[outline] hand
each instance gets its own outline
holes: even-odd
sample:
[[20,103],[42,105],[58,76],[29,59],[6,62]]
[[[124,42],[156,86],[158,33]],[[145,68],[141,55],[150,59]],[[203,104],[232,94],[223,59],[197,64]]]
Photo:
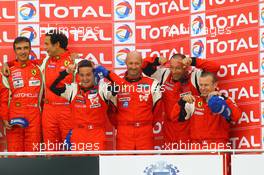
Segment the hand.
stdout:
[[192,104],[188,103],[186,103],[184,108],[186,112],[185,120],[191,119],[189,118],[193,115],[194,109],[195,107],[193,103]]
[[188,103],[193,103],[195,100],[194,96],[193,96],[189,94],[187,95],[185,95],[181,98]]
[[168,59],[162,56],[160,56],[159,59],[159,63],[160,65],[164,65],[168,60]]
[[102,66],[100,65],[95,68],[94,69],[95,84],[98,84],[100,80],[101,79],[105,77],[108,77],[109,73],[109,71],[105,68]]
[[6,129],[11,130],[12,128],[12,127],[7,120],[3,120],[3,125]]
[[79,54],[77,53],[71,53],[70,56],[71,59],[74,63],[75,59],[79,59]]
[[109,73],[109,71],[104,67],[100,65],[98,65],[98,66],[94,68],[94,74],[97,75],[105,77],[108,77]]
[[218,91],[214,91],[210,93],[209,93],[207,98],[207,102],[212,96],[221,96],[222,94]]
[[187,68],[187,67],[191,66],[192,62],[192,58],[188,57],[187,57],[183,59],[182,60],[183,68]]
[[76,69],[76,65],[75,64],[71,64],[67,67],[66,72],[70,74],[71,72],[73,75]]
[[231,110],[228,106],[226,102],[223,97],[219,96],[213,96],[209,99],[208,104],[208,105],[210,109],[213,113],[217,113],[224,117],[227,121],[230,121],[231,119]]
[[6,77],[10,75],[10,71],[9,66],[5,63],[4,65],[3,63],[2,72],[5,77],[6,75]]

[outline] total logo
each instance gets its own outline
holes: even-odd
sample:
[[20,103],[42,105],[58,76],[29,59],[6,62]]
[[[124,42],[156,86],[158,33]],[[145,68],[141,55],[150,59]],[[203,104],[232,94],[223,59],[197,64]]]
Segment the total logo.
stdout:
[[135,24],[131,23],[115,23],[115,44],[131,44],[135,43]]
[[[226,3],[231,3],[241,2],[241,0],[209,0],[207,1],[210,6],[223,5]],[[225,4],[227,5],[229,4]]]
[[131,38],[133,33],[131,28],[127,25],[123,25],[123,26],[118,27],[116,31],[116,35],[117,39],[121,42],[124,42],[130,39]]
[[8,31],[1,31],[0,34],[0,43],[6,43],[4,44],[9,43],[13,43],[14,39],[15,38],[12,38],[16,36],[11,34],[11,37],[10,34]]
[[228,90],[222,89],[219,91],[224,94],[226,96],[238,101],[239,100],[244,100],[248,99],[253,100],[250,98],[257,98],[259,97],[259,93],[256,93],[256,89],[254,89],[254,86],[250,86],[248,87],[232,88],[226,89]]
[[196,57],[205,58],[206,58],[206,40],[205,38],[202,38],[198,39],[192,39],[191,42],[191,52],[192,56]]
[[[8,6],[6,7],[8,8],[0,7],[0,19],[3,20],[3,19],[10,20],[14,20],[15,19],[15,15],[11,15],[11,14],[15,14],[15,12],[13,11],[11,11],[10,5]],[[1,7],[2,5],[3,1],[2,3],[1,1]]]
[[264,24],[264,3],[260,3],[259,6],[259,17],[260,21],[259,22],[260,26],[263,26]]
[[41,26],[40,29],[40,33],[41,35],[45,35],[48,32],[53,29],[55,29],[62,32],[69,38],[73,38],[74,43],[75,42],[100,41],[111,41],[112,39],[112,33],[102,28],[98,27],[76,27],[71,25],[67,25],[62,27],[52,26]]
[[260,75],[264,75],[264,53],[260,53],[259,57],[260,61],[259,64],[260,62]]
[[236,76],[236,77],[242,74],[251,74],[258,73],[259,70],[258,69],[256,66],[255,67],[253,66],[257,63],[255,61],[252,61],[248,62],[244,62],[231,64],[225,65],[221,65],[219,70],[217,74],[218,76],[222,78],[228,75],[229,73],[232,76]]
[[27,2],[22,1],[19,1],[18,4],[18,21],[21,22],[39,22],[39,6],[38,1],[34,1],[30,2],[26,1]]
[[19,36],[23,36],[29,38],[31,42],[31,45],[34,46],[38,46],[39,44],[39,25],[35,24],[31,24],[33,25],[20,25],[18,26],[19,32]]
[[218,39],[213,39],[207,40],[207,44],[209,44],[210,52],[210,54],[221,53],[228,53],[236,51],[240,51],[244,49],[244,50],[258,48],[258,43],[254,41],[254,37],[250,36],[247,38],[240,38],[236,37],[235,39],[222,40],[222,41]]
[[[264,102],[261,102],[261,122],[263,126],[264,124]],[[264,132],[263,131],[263,133],[264,133]],[[264,136],[264,135],[263,134],[263,136]],[[263,146],[264,146],[264,145],[263,144]]]
[[127,54],[131,51],[135,50],[135,47],[115,47],[115,68],[123,68],[127,65],[125,65],[125,61]]
[[25,36],[30,39],[31,43],[33,40],[34,39],[36,39],[37,35],[36,31],[34,30],[32,26],[28,26],[28,27],[23,28],[20,33],[21,36]]
[[204,0],[191,0],[191,12],[194,13],[192,12],[204,11],[205,9],[205,4]]
[[34,51],[31,50],[29,57],[30,60],[33,60],[37,59],[37,56]]
[[260,28],[259,34],[260,40],[259,38],[260,44],[260,50],[263,51],[264,49],[264,29],[262,28]]
[[40,51],[39,53],[39,48],[32,48],[30,53],[29,58],[31,60],[35,60],[40,58],[39,55]]
[[[208,15],[207,14],[206,19],[209,23],[210,28],[216,27],[219,28],[233,27],[237,27],[241,25],[258,24],[259,20],[258,20],[256,15],[254,15],[254,13],[250,11],[251,12],[245,13],[247,12],[243,13],[235,14],[227,16],[221,16],[216,14],[210,15]],[[255,7],[254,5],[253,7]]]
[[137,47],[137,51],[141,53],[142,57],[145,58],[148,56],[152,57],[157,56],[155,57],[160,57],[162,56],[166,58],[171,58],[174,54],[181,53],[187,53],[189,52],[189,48],[187,51],[186,47],[180,47],[176,49],[175,48],[165,49],[159,49],[159,50],[157,49],[153,50],[149,48],[139,49]]
[[114,13],[115,20],[135,20],[135,2],[133,1],[120,0],[118,1],[114,1],[115,15]]
[[104,7],[105,6],[97,6],[97,9],[91,6],[71,6],[67,7],[63,6],[58,6],[55,4],[40,4],[40,8],[43,8],[44,10],[43,14],[44,14],[46,18],[61,18],[59,19],[65,18],[69,18],[67,17],[74,18],[82,18],[86,20],[87,20],[88,17],[98,18],[99,17],[109,18],[111,17],[111,13],[106,13]]
[[140,32],[136,34],[140,35],[140,39],[145,40],[153,39],[157,39],[159,40],[162,38],[166,38],[166,39],[170,38],[174,38],[178,36],[189,35],[189,26],[183,23],[178,24],[180,25],[174,25],[176,24],[163,26],[156,27],[149,25],[137,25],[136,27],[136,31]]
[[139,7],[139,10],[138,10],[141,14],[141,16],[157,16],[163,14],[175,14],[175,12],[189,11],[189,1],[183,0],[179,0],[175,1],[173,0],[169,2],[168,1],[157,3],[151,3],[156,1],[142,2],[136,2],[136,6]]
[[254,110],[250,110],[247,114],[247,112],[242,112],[241,118],[238,120],[237,124],[239,125],[244,123],[247,124],[254,123],[258,123],[260,122],[260,118],[254,113]]
[[200,14],[202,15],[195,15],[191,16],[191,28],[192,28],[191,32],[192,36],[197,36],[206,34],[204,33],[205,23],[205,14]]
[[260,144],[258,140],[257,142],[258,138],[257,140],[254,135],[253,135],[246,137],[247,136],[238,137],[234,137],[230,138],[230,142],[232,143],[233,148],[240,149],[260,148]]
[[264,78],[262,78],[260,79],[261,89],[261,93],[260,91],[261,95],[261,100],[264,100]]

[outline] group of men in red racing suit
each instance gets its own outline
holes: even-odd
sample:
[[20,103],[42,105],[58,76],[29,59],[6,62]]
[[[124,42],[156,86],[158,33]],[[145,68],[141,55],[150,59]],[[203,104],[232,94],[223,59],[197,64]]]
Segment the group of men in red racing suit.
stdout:
[[[115,74],[101,66],[83,66],[87,69],[77,72],[80,82],[70,86],[74,80],[74,72],[67,76],[61,72],[74,67],[74,62],[67,48],[68,41],[65,35],[54,32],[46,34],[45,47],[49,56],[43,60],[29,61],[30,41],[20,37],[14,42],[14,50],[17,56],[17,60],[9,62],[2,74],[7,74],[8,78],[2,76],[1,93],[1,115],[4,125],[7,130],[8,151],[39,151],[33,149],[34,143],[41,143],[41,122],[44,143],[63,143],[69,131],[73,130],[71,137],[74,142],[98,142],[102,145],[99,150],[105,149],[105,138],[102,134],[104,130],[100,130],[102,137],[93,141],[93,135],[96,139],[96,130],[103,127],[107,109],[107,102],[111,99],[116,111],[114,118],[117,131],[117,149],[124,149],[128,150],[153,149],[154,137],[153,132],[154,112],[160,107],[165,113],[163,128],[164,132],[164,139],[166,144],[173,143],[202,142],[206,141],[215,142],[228,142],[230,120],[236,121],[241,115],[240,111],[234,102],[220,94],[217,90],[217,81],[214,75],[219,70],[219,66],[211,61],[187,57],[181,54],[174,54],[169,61],[162,57],[150,57],[143,60],[141,54],[135,51],[128,53],[125,61],[127,68],[124,78],[120,78]],[[102,91],[99,79],[108,79],[107,88]],[[44,94],[44,106],[42,111],[40,110],[41,104],[42,90]],[[69,97],[62,94],[69,91],[73,95]],[[62,148],[54,146],[51,150],[59,150]],[[84,130],[79,128],[90,128],[88,133]],[[7,99],[9,99],[9,107],[7,107]],[[84,138],[88,137],[92,136],[90,140]],[[88,110],[83,112],[81,108]],[[105,111],[100,114],[100,110]],[[96,116],[95,120],[91,119]]]

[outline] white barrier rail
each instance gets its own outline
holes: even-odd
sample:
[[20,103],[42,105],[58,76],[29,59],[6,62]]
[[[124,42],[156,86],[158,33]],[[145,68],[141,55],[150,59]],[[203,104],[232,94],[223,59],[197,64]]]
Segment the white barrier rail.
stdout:
[[129,154],[136,155],[145,155],[166,154],[186,154],[207,153],[216,154],[227,153],[237,154],[242,153],[264,153],[264,149],[210,149],[211,150],[207,149],[203,150],[125,150],[97,151],[58,151],[28,152],[0,152],[0,156],[42,156],[69,155],[118,155],[131,155]]

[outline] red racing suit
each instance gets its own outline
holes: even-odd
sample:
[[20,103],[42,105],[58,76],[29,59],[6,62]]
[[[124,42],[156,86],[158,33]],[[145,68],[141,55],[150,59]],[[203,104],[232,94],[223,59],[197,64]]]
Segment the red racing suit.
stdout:
[[[43,109],[42,116],[42,121],[43,137],[46,147],[51,144],[54,145],[54,144],[58,145],[59,143],[63,143],[63,139],[66,137],[67,133],[71,127],[70,119],[71,115],[71,108],[69,102],[65,99],[61,97],[56,96],[49,88],[54,81],[59,75],[59,71],[60,72],[66,69],[68,65],[72,64],[72,60],[71,60],[69,51],[65,51],[65,52],[57,56],[53,57],[47,57],[41,60],[32,60],[31,62],[34,64],[39,65],[41,70],[43,74],[44,92],[44,96],[45,96]],[[66,83],[73,83],[73,76],[69,76],[63,80],[58,86],[62,86]],[[60,149],[56,146],[52,148],[50,146],[48,151],[56,150]],[[8,65],[11,66],[15,63],[9,61]]]
[[[70,52],[66,51],[66,52],[58,56],[44,59],[41,67],[43,72],[44,80],[44,95],[45,95],[43,111],[42,118],[43,136],[45,144],[52,143],[56,144],[58,143],[62,143],[68,132],[71,128],[71,109],[69,101],[61,97],[59,97],[50,90],[51,85],[59,75],[59,73],[67,68],[69,64],[73,64],[70,57]],[[58,84],[58,87],[63,86],[65,82],[69,84],[73,82],[73,75],[66,77],[63,81]],[[58,148],[54,148],[54,150],[58,150]],[[48,150],[51,151],[53,150]]]
[[108,103],[111,103],[110,100],[112,97],[111,91],[107,91],[108,84],[102,80],[100,81],[99,86],[95,86],[91,88],[87,89],[80,86],[76,83],[66,84],[63,87],[59,88],[56,86],[69,74],[64,70],[51,86],[51,90],[57,95],[59,95],[64,98],[71,102],[72,113],[72,117],[71,121],[73,129],[72,130],[72,134],[70,139],[71,145],[71,150],[88,150],[104,150],[105,148],[106,137],[105,134],[105,127],[107,116]]
[[9,93],[9,89],[5,86],[3,85],[5,84],[2,73],[0,73],[0,120],[5,119],[9,118],[8,117],[8,105]]
[[[223,144],[222,150],[223,149],[231,148],[231,145],[227,145],[229,138],[230,125],[230,121],[227,121],[224,117],[219,114],[212,113],[207,103],[205,98],[199,96],[195,96],[195,101],[189,109],[189,113],[192,114],[190,118],[190,135],[192,143],[200,144],[200,149],[203,143],[207,143],[209,144],[214,143],[219,144],[219,143]],[[235,103],[235,102],[228,98],[224,98],[228,106],[231,110],[231,120],[237,122],[241,116],[241,112]],[[173,115],[177,116],[182,114],[179,114],[180,108],[184,108],[186,104],[181,100],[183,105],[176,104],[173,109]],[[197,149],[199,145],[194,145],[193,149]],[[219,147],[210,147],[213,149],[217,149]],[[216,145],[210,145],[213,146],[218,146]],[[182,116],[183,118],[186,116]]]
[[153,112],[161,97],[160,87],[157,81],[148,77],[141,77],[135,80],[131,80],[127,78],[127,76],[119,80],[115,80],[113,73],[110,73],[110,79],[119,84],[121,86],[115,97],[116,101],[117,111],[117,150],[150,150],[154,149],[153,140],[154,142],[153,127],[153,121],[154,119]]
[[10,75],[7,81],[5,81],[5,86],[9,88],[11,92],[11,96],[9,104],[9,114],[7,117],[3,117],[4,120],[9,120],[15,118],[24,118],[28,120],[29,126],[25,128],[22,128],[18,126],[13,126],[11,130],[7,130],[7,141],[8,151],[39,151],[39,144],[41,141],[41,129],[40,106],[40,102],[42,94],[42,77],[40,68],[34,64],[29,61],[22,63],[15,61],[13,66],[10,69]]
[[178,116],[179,117],[172,117],[171,113],[174,106],[179,101],[181,97],[187,94],[199,95],[199,91],[198,80],[203,70],[215,73],[219,70],[219,66],[213,62],[202,59],[192,57],[192,62],[191,66],[196,66],[192,69],[179,81],[173,81],[169,68],[163,68],[157,69],[158,64],[158,57],[150,57],[145,59],[144,58],[143,67],[143,71],[146,75],[150,76],[155,79],[158,80],[164,90],[162,93],[162,105],[165,112],[165,116],[164,120],[163,129],[164,139],[165,143],[177,143],[181,142],[185,143],[190,140],[190,121],[186,121]]

